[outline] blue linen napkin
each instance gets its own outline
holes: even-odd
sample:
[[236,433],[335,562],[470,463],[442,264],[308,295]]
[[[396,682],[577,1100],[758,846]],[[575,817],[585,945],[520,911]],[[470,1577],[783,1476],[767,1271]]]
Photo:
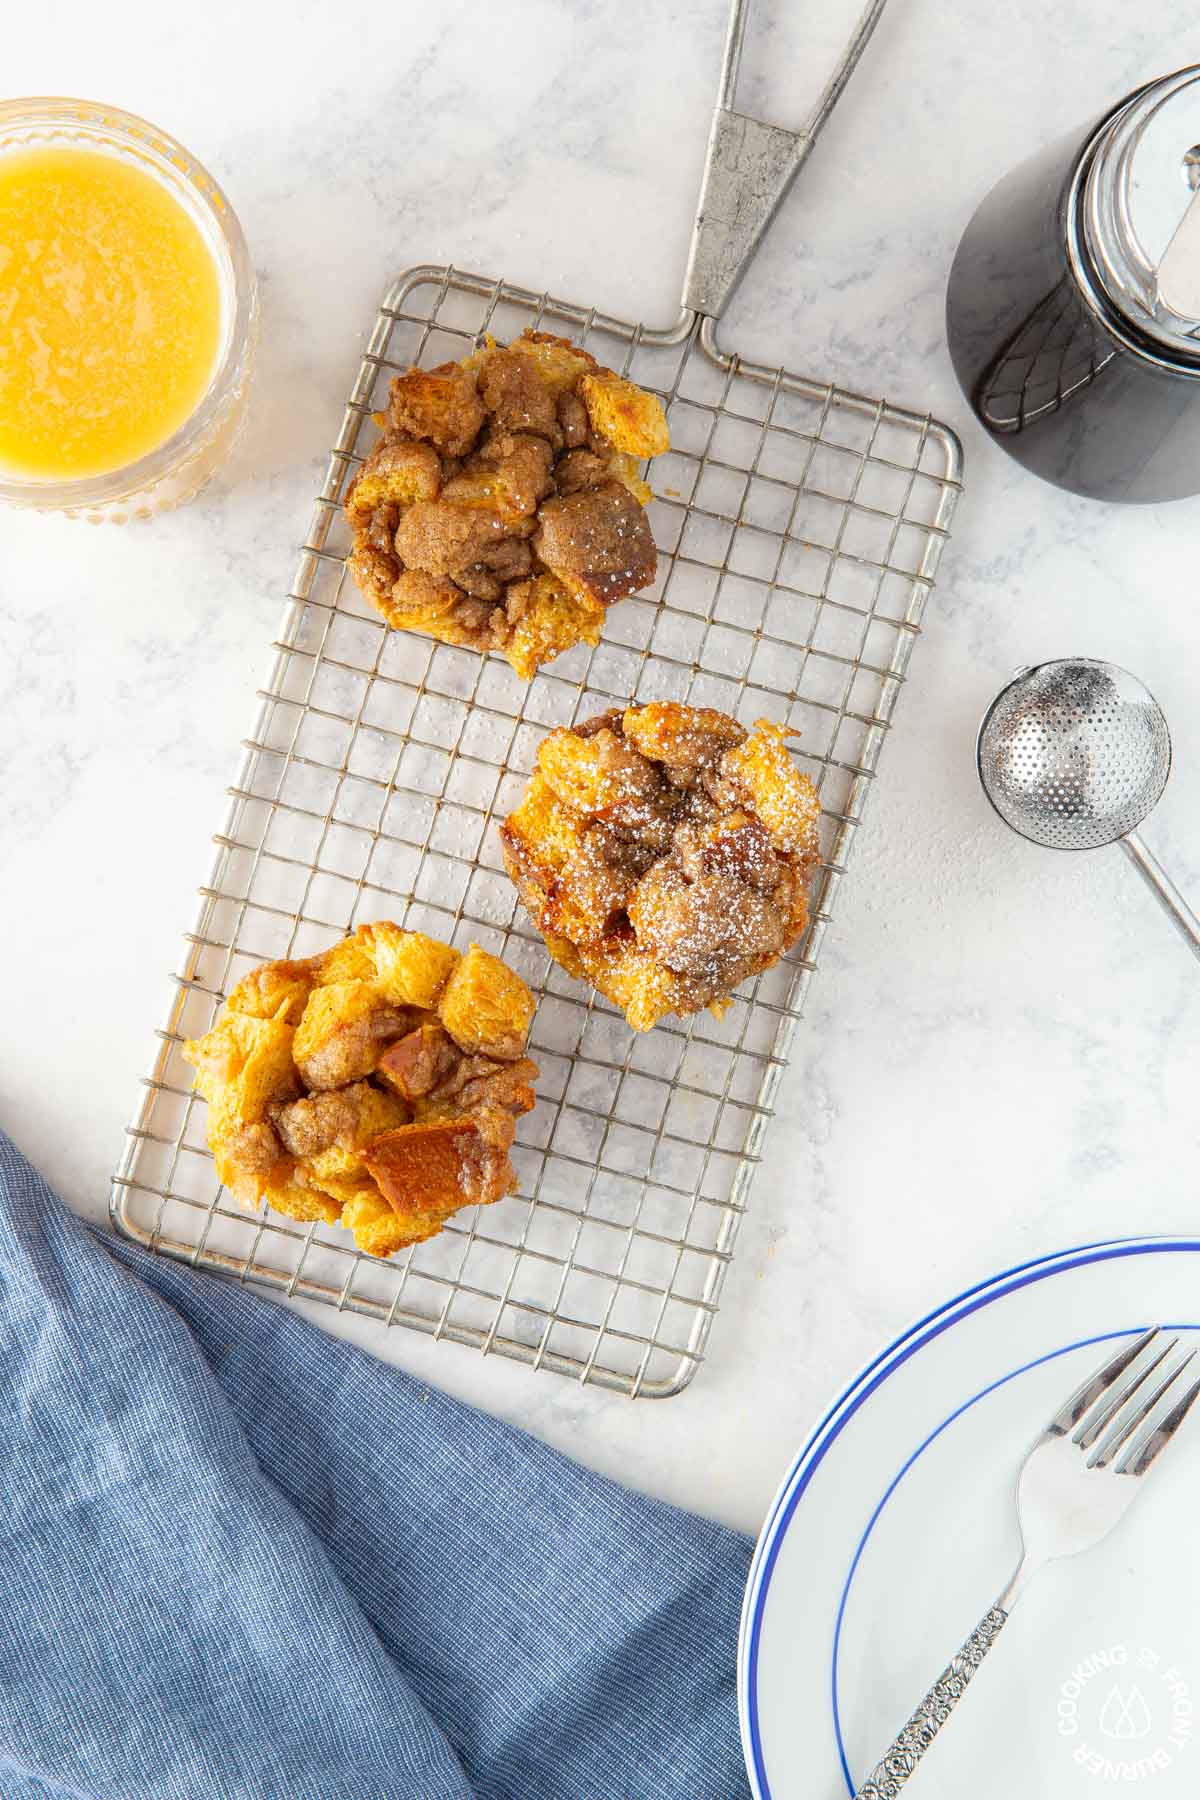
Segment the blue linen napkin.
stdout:
[[83,1226],[0,1132],[0,1795],[5,1800],[260,1800],[741,1800],[748,1793],[736,1726],[734,1645],[751,1545],[738,1534],[607,1482],[524,1434],[431,1390],[271,1302]]

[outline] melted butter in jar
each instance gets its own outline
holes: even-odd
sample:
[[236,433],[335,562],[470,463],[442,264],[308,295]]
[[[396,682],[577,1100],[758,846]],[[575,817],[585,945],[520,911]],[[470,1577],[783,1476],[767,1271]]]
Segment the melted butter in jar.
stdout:
[[60,480],[90,477],[126,467],[165,443],[189,418],[209,387],[222,343],[222,306],[219,271],[198,225],[161,182],[133,163],[96,150],[49,147],[0,154],[0,469],[20,479]]

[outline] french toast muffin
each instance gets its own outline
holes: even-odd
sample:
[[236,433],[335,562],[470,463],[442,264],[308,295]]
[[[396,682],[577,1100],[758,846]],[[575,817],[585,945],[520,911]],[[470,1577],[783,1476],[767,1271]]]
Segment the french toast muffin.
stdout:
[[655,703],[606,714],[550,734],[540,745],[537,765],[519,805],[500,829],[506,866],[551,953],[571,973],[589,980],[622,1011],[634,1030],[647,1030],[666,1014],[687,1015],[707,1006],[719,1015],[737,985],[775,963],[799,938],[807,925],[809,887],[819,859],[817,790],[789,757],[784,730],[763,720],[750,732],[722,712],[669,703]]
[[387,413],[376,416],[383,433],[347,490],[345,511],[355,537],[347,565],[359,588],[392,627],[421,631],[445,642],[501,652],[523,679],[576,642],[598,643],[606,607],[654,581],[658,559],[645,511],[651,492],[638,473],[640,463],[670,447],[665,415],[657,398],[597,363],[589,353],[551,333],[527,331],[507,347],[491,341],[463,361],[394,376]]
[[208,1034],[182,1047],[208,1105],[207,1135],[220,1179],[240,1203],[253,1210],[262,1202],[297,1220],[343,1224],[360,1248],[380,1258],[433,1235],[463,1206],[495,1202],[516,1186],[509,1154],[517,1117],[533,1108],[537,1065],[523,1053],[534,1004],[528,986],[500,960],[474,945],[464,954],[421,933],[380,922],[364,925],[320,956],[260,965],[237,983]]

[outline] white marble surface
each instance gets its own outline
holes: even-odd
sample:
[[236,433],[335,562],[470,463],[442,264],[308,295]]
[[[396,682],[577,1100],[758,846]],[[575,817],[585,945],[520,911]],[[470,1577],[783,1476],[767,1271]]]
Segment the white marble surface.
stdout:
[[[1200,620],[1195,589],[1197,503],[1128,511],[1070,500],[1011,467],[965,419],[942,339],[943,286],[956,237],[986,185],[1024,152],[1147,77],[1200,56],[1193,10],[1176,0],[1132,11],[1115,0],[963,8],[914,0],[894,6],[737,301],[725,335],[736,346],[940,413],[964,431],[969,489],[798,1045],[706,1365],[688,1393],[663,1404],[625,1402],[401,1332],[360,1331],[371,1348],[648,1489],[753,1531],[795,1444],[832,1388],[916,1311],[1011,1260],[1106,1233],[1196,1227],[1198,972],[1117,853],[1057,858],[1008,836],[977,792],[971,746],[981,708],[1017,663],[1076,652],[1112,657],[1139,672],[1167,706],[1178,768],[1148,835],[1184,888],[1200,894]],[[7,22],[6,88],[105,97],[163,122],[219,173],[239,209],[262,280],[266,329],[251,428],[233,467],[198,503],[146,526],[96,528],[17,513],[0,516],[1,991],[0,1120],[81,1212],[104,1216],[109,1182],[214,828],[361,334],[390,272],[425,259],[496,271],[659,323],[674,317],[724,29],[723,1],[644,0],[585,0],[349,8],[336,4],[64,7],[48,2]],[[852,8],[758,0],[742,104],[798,120]]]

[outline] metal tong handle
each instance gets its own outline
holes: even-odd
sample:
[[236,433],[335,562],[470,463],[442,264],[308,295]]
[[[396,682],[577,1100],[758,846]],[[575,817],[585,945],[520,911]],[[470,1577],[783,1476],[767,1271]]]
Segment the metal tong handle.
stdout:
[[712,123],[682,298],[689,311],[719,318],[853,72],[884,9],[887,0],[869,0],[840,61],[824,89],[807,124],[797,132],[771,125],[735,111],[736,88],[750,0],[732,0],[718,97]]

